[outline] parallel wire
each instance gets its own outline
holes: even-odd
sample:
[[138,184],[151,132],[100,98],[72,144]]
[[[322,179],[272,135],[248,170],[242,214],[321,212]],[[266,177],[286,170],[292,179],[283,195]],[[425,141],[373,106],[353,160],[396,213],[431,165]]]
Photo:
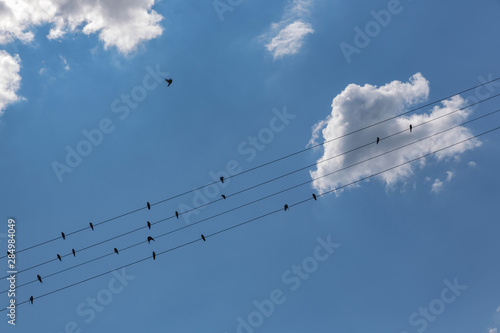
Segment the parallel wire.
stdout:
[[[340,186],[317,195],[317,197],[321,197],[325,195],[339,190],[395,169],[414,162],[418,160],[432,155],[476,138],[482,136],[500,129],[500,126],[473,136],[450,145],[439,149],[408,161],[404,162],[392,167],[362,178],[345,185]],[[86,282],[121,269],[132,266],[144,261],[151,259],[151,256],[143,258],[122,266],[88,278],[38,296],[33,299],[39,299],[64,290]],[[235,225],[204,236],[206,239],[220,234],[263,218],[283,211],[283,207],[279,209],[275,210]],[[199,238],[191,241],[158,253],[155,255],[159,256],[195,243],[202,240]],[[289,205],[290,208],[314,200],[312,197],[307,198],[293,204]],[[29,300],[16,304],[19,306],[30,302]],[[7,311],[5,306],[0,312]]]
[[[227,177],[225,179],[233,178],[261,168],[302,153],[326,144],[348,136],[389,121],[435,104],[450,98],[464,93],[499,80],[500,80],[500,77],[472,87],[449,96],[434,101],[394,116],[359,129],[340,136],[306,148],[254,167]],[[215,181],[198,187],[150,204],[152,206],[160,204],[204,188],[219,183],[219,181]],[[95,223],[94,222],[94,227],[146,209],[146,207],[141,207],[117,216]],[[56,237],[42,242],[17,251],[15,252],[19,253],[47,244],[62,238],[60,237]],[[86,227],[64,234],[68,236],[90,229]],[[498,94],[469,105],[469,107],[486,101],[499,96],[500,94]],[[0,259],[6,258],[8,256],[2,256]]]
[[[492,115],[496,113],[500,112],[500,108],[496,110],[475,118],[449,128],[435,133],[425,137],[398,147],[363,160],[312,179],[287,188],[236,207],[200,220],[193,223],[170,231],[156,236],[154,238],[160,238],[201,223],[206,221],[226,214],[269,198],[315,181],[331,175],[348,169],[375,159],[415,144],[444,133],[467,124]],[[101,259],[114,254],[114,251],[107,254],[67,268],[43,277],[48,278],[81,266]],[[120,251],[124,251],[145,243],[145,240],[126,247],[118,250]],[[31,281],[17,286],[17,288],[37,282],[37,278]],[[416,128],[432,121],[430,120],[414,126]],[[37,265],[29,268],[22,271],[30,270],[41,265]],[[253,187],[255,187],[268,183],[270,181],[266,181]],[[152,223],[152,225],[162,222],[167,219],[165,219]],[[397,133],[384,137],[384,139],[397,135]],[[295,172],[308,168],[308,166],[294,171]],[[8,292],[8,290],[3,290],[0,294]],[[281,176],[273,179],[279,179]],[[437,118],[436,119],[443,117],[444,115]],[[143,228],[137,229],[135,231],[142,229]],[[48,262],[54,261],[53,259]],[[336,156],[329,158],[330,159]]]

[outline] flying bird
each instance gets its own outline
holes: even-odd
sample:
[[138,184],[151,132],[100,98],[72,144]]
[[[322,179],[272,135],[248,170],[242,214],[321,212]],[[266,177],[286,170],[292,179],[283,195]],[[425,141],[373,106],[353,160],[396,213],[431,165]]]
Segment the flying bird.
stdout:
[[172,84],[173,80],[170,78],[171,79],[166,79],[164,80],[168,83],[167,87],[168,87]]
[[32,305],[33,303],[34,298],[32,295],[29,300]]
[[147,225],[150,230],[151,228],[151,224],[148,220],[147,222]]
[[149,211],[151,207],[151,206],[149,202],[147,202],[147,207]]
[[92,223],[91,222],[89,223],[92,230],[93,231],[94,231],[94,227]]
[[118,254],[119,254],[119,252],[117,248],[114,248],[114,252]]
[[315,194],[313,193],[312,195],[315,201],[316,199],[317,201],[317,198]]
[[379,144],[380,140],[379,136],[378,138],[377,136],[376,144]]
[[155,239],[153,237],[149,236],[148,236],[147,240],[150,245],[150,241],[155,241]]
[[153,250],[152,257],[153,255],[153,260],[155,260],[156,256],[155,250],[154,252]]
[[179,218],[179,214],[176,210],[175,212],[175,215],[178,220]]
[[226,196],[223,194],[221,195],[223,199],[226,199]]
[[75,257],[76,256],[76,252],[75,249],[72,249],[73,256]]
[[204,235],[202,233],[201,237],[203,241],[206,241],[206,239]]
[[224,177],[222,176],[221,175],[220,180],[223,184],[224,182]]
[[412,132],[413,127],[410,123],[410,132]]
[[38,279],[40,283],[42,283],[42,279],[40,275],[37,275],[37,279]]
[[66,237],[64,233],[64,232],[61,232],[61,234],[64,241]]
[[288,204],[285,204],[284,206],[284,210],[287,211],[289,208]]
[[58,260],[62,262],[62,258],[61,257],[58,253],[57,256],[58,259],[60,259]]

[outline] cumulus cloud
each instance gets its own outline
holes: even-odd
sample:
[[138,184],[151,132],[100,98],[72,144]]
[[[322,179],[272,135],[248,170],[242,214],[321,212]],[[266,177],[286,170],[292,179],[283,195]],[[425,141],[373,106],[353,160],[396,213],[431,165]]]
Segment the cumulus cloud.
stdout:
[[308,13],[313,0],[293,0],[287,6],[280,22],[272,23],[270,31],[260,37],[266,41],[266,49],[272,54],[274,59],[278,59],[290,55],[297,54],[302,47],[306,36],[313,33],[314,31],[310,23],[306,22],[305,19]]
[[[373,156],[415,141],[457,125],[465,121],[472,111],[465,109],[448,116],[421,126],[419,124],[450,112],[464,107],[466,103],[462,97],[458,96],[449,99],[434,107],[428,113],[412,114],[396,117],[416,104],[426,100],[429,93],[429,82],[418,72],[406,82],[394,81],[380,87],[367,84],[363,86],[351,84],[335,97],[332,103],[332,113],[313,127],[312,139],[309,144],[315,144],[320,137],[328,141],[383,120],[397,116],[392,120],[334,141],[323,146],[323,154],[318,162],[368,143],[374,143],[366,147],[321,163],[317,163],[316,170],[310,172],[312,178],[324,177],[313,181],[313,187],[320,192],[331,190],[343,185],[350,183],[421,156],[472,136],[471,131],[462,125],[451,130],[340,172],[327,176],[331,172],[362,161]],[[423,168],[430,158],[439,162],[458,157],[464,152],[479,146],[481,142],[475,139],[442,151],[425,159],[419,160],[418,164],[410,163],[377,176],[388,188],[409,180],[417,167]],[[413,124],[413,132],[406,131],[398,135],[384,139],[387,136],[409,128],[409,124]],[[382,139],[379,144],[374,144],[377,137]],[[447,179],[454,175],[450,172]]]
[[19,74],[21,66],[21,62],[18,55],[13,56],[3,50],[0,50],[0,116],[8,105],[20,100],[22,98],[16,94],[20,88],[21,81],[21,77]]
[[134,51],[140,43],[160,36],[163,30],[159,23],[164,18],[152,9],[156,0],[109,0],[105,1],[95,0],[24,0],[10,1],[0,0],[0,44],[5,44],[17,40],[26,43],[33,42],[35,27],[47,24],[51,26],[47,39],[61,39],[68,33],[82,32],[88,35],[96,33],[106,48],[115,47],[124,54]]

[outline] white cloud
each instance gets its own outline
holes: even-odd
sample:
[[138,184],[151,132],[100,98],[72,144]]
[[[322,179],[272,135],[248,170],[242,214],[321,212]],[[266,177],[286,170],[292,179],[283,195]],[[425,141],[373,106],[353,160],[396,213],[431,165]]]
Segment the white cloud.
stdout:
[[500,306],[499,306],[496,311],[499,312],[500,312]]
[[490,328],[488,331],[488,333],[497,333],[498,332],[497,328]]
[[293,0],[287,6],[280,22],[272,23],[270,31],[260,36],[266,43],[265,45],[267,50],[272,54],[274,59],[278,59],[290,55],[297,54],[302,47],[306,36],[313,33],[314,31],[310,23],[306,22],[305,18],[309,12],[309,8],[311,5],[313,0]]
[[18,39],[24,43],[28,43],[33,41],[37,27],[48,23],[51,27],[47,39],[61,39],[68,33],[82,32],[87,35],[96,33],[104,44],[105,48],[116,47],[120,52],[127,54],[135,50],[140,43],[161,36],[163,29],[158,23],[164,18],[152,9],[156,0],[109,0],[105,1],[95,0],[24,0],[10,1],[0,0],[0,44],[5,44]]
[[[342,168],[362,161],[373,156],[415,141],[464,122],[472,112],[466,109],[418,127],[423,122],[465,106],[465,100],[458,96],[442,102],[427,113],[413,114],[399,117],[325,145],[322,160],[342,153],[373,141],[374,144],[316,165],[317,169],[310,172],[313,179]],[[314,127],[311,144],[320,136],[327,141],[402,113],[414,105],[427,99],[429,92],[429,82],[418,72],[407,82],[394,81],[380,87],[369,85],[360,86],[352,83],[333,100],[331,115]],[[347,184],[457,142],[467,138],[472,135],[468,128],[461,126],[454,129],[343,171],[314,181],[312,186],[320,192],[330,190],[342,185]],[[411,163],[376,176],[388,187],[408,181],[413,174],[416,167],[424,167],[427,159],[420,159],[418,165]],[[433,160],[441,161],[457,157],[464,152],[480,145],[480,141],[475,139],[434,154]],[[412,133],[408,131],[386,139],[382,138],[408,128],[411,123],[414,127]],[[378,136],[382,139],[378,145],[374,143]],[[446,179],[452,179],[453,173],[449,172]],[[440,188],[439,181],[435,188]]]
[[60,58],[63,63],[65,71],[69,71],[70,69],[70,67],[68,63],[66,58],[64,56],[60,55]]
[[445,182],[450,182],[454,175],[454,173],[450,171],[447,171],[447,178],[443,181],[439,180],[441,179],[436,179],[434,183],[432,184],[431,188],[431,192],[438,193],[442,191],[444,186]]
[[21,66],[21,62],[18,55],[12,56],[4,50],[0,50],[0,114],[2,114],[6,107],[10,104],[20,100],[22,98],[16,94],[20,87],[21,81],[21,77],[19,74]]
[[430,177],[425,177],[424,181],[427,182],[429,182],[431,180]]
[[288,55],[292,55],[298,53],[302,46],[304,41],[304,37],[308,34],[314,31],[309,24],[305,23],[301,21],[295,21],[284,28],[265,46],[271,54],[272,53],[274,58],[278,59]]
[[467,165],[470,167],[476,167],[477,165],[477,163],[473,161],[469,161]]

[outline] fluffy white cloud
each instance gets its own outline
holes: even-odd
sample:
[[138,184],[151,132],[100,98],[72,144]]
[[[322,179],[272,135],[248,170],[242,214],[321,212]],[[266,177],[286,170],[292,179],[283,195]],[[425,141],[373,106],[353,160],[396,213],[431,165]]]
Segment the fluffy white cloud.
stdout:
[[0,50],[0,114],[2,114],[5,109],[8,105],[17,101],[21,99],[17,94],[20,87],[21,81],[21,77],[19,74],[21,66],[21,62],[18,55],[13,56],[6,52],[7,51]]
[[119,51],[126,54],[135,50],[140,43],[160,36],[163,30],[159,23],[164,18],[152,9],[156,0],[81,0],[77,1],[71,0],[0,0],[0,44],[4,44],[17,39],[25,43],[33,41],[36,27],[45,24],[51,24],[51,29],[47,37],[51,39],[60,39],[69,32],[73,33],[81,31],[86,35],[96,33],[104,44],[105,48],[112,46],[116,47]]
[[305,16],[310,12],[308,10],[313,0],[293,0],[285,9],[285,11],[280,22],[271,24],[271,30],[260,37],[266,41],[266,49],[273,55],[274,59],[278,59],[288,55],[292,55],[298,53],[302,47],[306,36],[314,32],[311,24],[304,21]]
[[476,167],[477,165],[477,163],[473,161],[469,161],[467,165],[470,167]]
[[60,55],[60,58],[64,66],[65,71],[69,71],[70,69],[70,67],[67,60],[64,56]]
[[[427,99],[429,92],[429,82],[418,72],[407,82],[394,81],[380,87],[369,85],[362,86],[351,84],[333,100],[331,115],[314,126],[310,144],[314,144],[321,134],[324,140],[331,140],[377,122],[396,116],[396,118],[325,145],[323,155],[317,162],[371,142],[374,144],[316,165],[317,169],[310,172],[312,178],[318,178],[334,171],[423,138],[462,123],[467,119],[472,111],[466,109],[421,126],[419,124],[463,107],[467,104],[460,96],[451,98],[432,108],[430,112],[397,117],[412,106]],[[343,171],[313,181],[313,187],[320,192],[330,190],[342,185],[347,184],[457,142],[473,135],[468,128],[461,126],[454,129]],[[411,163],[376,176],[390,188],[399,182],[405,182],[412,176],[416,167],[424,167],[427,159],[420,159],[418,165]],[[481,142],[475,139],[442,151],[431,157],[438,161],[456,158],[467,150],[479,146]],[[409,128],[409,124],[413,124],[413,133],[407,131],[398,135],[384,139],[384,137]],[[376,137],[381,137],[380,143],[375,145]],[[449,173],[447,178],[451,179],[453,174]]]
[[497,333],[498,332],[497,328],[490,328],[488,331],[488,333]]

